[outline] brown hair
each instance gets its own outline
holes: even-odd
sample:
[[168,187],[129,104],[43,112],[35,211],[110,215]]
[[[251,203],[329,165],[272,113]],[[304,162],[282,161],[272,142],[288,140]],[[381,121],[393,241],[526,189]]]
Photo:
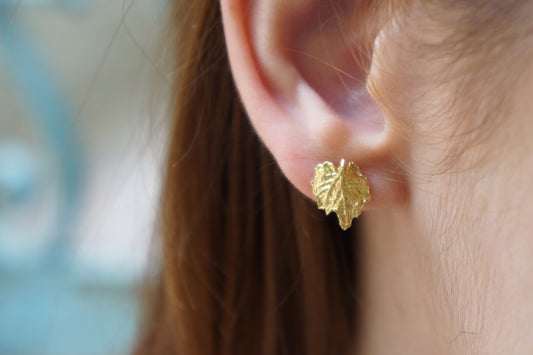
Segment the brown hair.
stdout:
[[160,284],[153,296],[153,309],[136,352],[140,354],[178,354],[197,355],[220,354],[344,354],[350,351],[354,337],[355,303],[357,291],[354,271],[355,227],[346,233],[341,231],[334,216],[326,217],[286,180],[250,125],[233,84],[226,53],[218,2],[213,0],[175,1],[171,23],[179,24],[178,37],[171,40],[177,44],[178,67],[175,88],[174,125],[172,129],[167,172],[163,194],[161,224],[163,240],[163,264]]
[[[173,123],[160,220],[163,252],[163,262],[160,280],[151,299],[151,310],[135,354],[177,354],[198,355],[221,354],[347,354],[354,351],[357,331],[358,269],[357,223],[347,232],[340,231],[335,216],[326,216],[290,185],[250,125],[233,83],[225,47],[220,11],[217,0],[174,0],[170,23],[179,27],[171,40],[176,46],[177,65],[174,92]],[[474,16],[477,20],[461,32],[472,36],[471,29],[489,26]],[[461,7],[468,7],[466,1],[447,1]],[[481,7],[478,1],[470,3],[471,8]],[[496,9],[485,18],[503,11]],[[384,7],[389,1],[375,1]],[[483,9],[493,9],[485,4]]]

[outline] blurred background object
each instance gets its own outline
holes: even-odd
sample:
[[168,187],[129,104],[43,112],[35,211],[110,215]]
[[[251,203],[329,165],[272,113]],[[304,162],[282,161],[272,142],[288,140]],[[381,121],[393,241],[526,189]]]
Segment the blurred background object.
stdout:
[[156,233],[155,220],[166,137],[165,121],[167,82],[162,63],[164,43],[165,1],[158,0],[0,0],[0,355],[36,354],[45,355],[126,354],[130,350],[139,316],[139,289],[150,264],[157,261],[157,249],[151,253],[151,238]]

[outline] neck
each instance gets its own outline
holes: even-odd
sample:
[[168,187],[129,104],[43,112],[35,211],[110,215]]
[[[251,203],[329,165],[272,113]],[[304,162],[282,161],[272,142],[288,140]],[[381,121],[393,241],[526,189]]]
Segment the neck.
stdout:
[[[530,335],[533,330],[533,241],[531,229],[531,219],[533,188],[528,188],[509,196],[509,186],[529,186],[529,174],[519,174],[513,178],[504,175],[508,172],[502,168],[486,179],[469,179],[463,175],[461,181],[476,181],[468,186],[468,199],[461,202],[459,195],[444,197],[428,197],[435,191],[444,191],[435,186],[427,186],[413,194],[412,205],[400,211],[367,211],[363,225],[363,288],[361,354],[369,355],[376,354],[520,354],[533,353],[533,339]],[[446,186],[458,186],[447,181]]]

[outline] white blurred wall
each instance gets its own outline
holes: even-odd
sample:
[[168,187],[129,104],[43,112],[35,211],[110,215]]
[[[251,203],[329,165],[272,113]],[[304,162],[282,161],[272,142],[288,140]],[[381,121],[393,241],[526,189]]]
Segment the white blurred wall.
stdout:
[[[85,177],[79,210],[79,220],[72,236],[75,241],[73,261],[85,271],[107,275],[116,273],[126,277],[138,277],[146,265],[150,242],[156,231],[154,221],[156,213],[165,143],[167,81],[163,61],[165,44],[163,36],[166,21],[163,1],[151,0],[100,0],[76,1],[77,6],[70,7],[51,5],[52,1],[34,1],[39,7],[23,0],[13,18],[45,59],[74,114],[75,126],[81,136],[80,144],[85,157],[84,166]],[[37,140],[39,134],[28,127],[28,111],[19,93],[13,90],[12,83],[0,61],[0,140],[18,138],[24,140]]]

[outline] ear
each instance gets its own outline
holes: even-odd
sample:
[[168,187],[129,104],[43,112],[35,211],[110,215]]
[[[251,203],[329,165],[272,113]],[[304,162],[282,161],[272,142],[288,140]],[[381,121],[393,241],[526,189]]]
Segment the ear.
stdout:
[[405,201],[407,194],[405,176],[400,165],[407,148],[403,135],[397,134],[392,123],[383,113],[378,102],[369,95],[367,85],[374,70],[372,64],[376,59],[373,45],[380,26],[373,28],[370,21],[358,26],[359,32],[350,25],[359,12],[368,10],[364,6],[350,5],[359,1],[283,0],[221,0],[225,34],[230,61],[235,81],[245,107],[255,129],[278,163],[283,172],[293,185],[306,195],[314,199],[310,185],[316,164],[328,160],[338,165],[341,158],[356,163],[368,178],[373,200],[364,208],[379,208],[393,206]]

